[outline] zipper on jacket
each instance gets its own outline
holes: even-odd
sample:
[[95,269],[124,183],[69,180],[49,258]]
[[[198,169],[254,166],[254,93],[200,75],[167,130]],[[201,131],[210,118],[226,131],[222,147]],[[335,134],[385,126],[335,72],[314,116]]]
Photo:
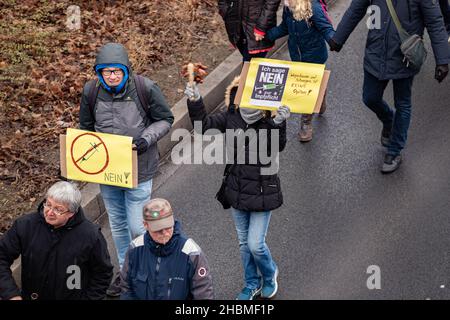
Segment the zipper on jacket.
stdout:
[[167,299],[170,300],[171,293],[172,279],[173,278],[169,278],[168,284],[168,288]]
[[157,264],[155,268],[156,273],[159,273],[160,264],[161,260],[161,257],[158,257],[157,260]]
[[154,278],[155,285],[153,287],[153,296],[156,297],[157,295],[157,290],[156,292],[157,286],[157,280],[160,267],[161,257],[158,257],[157,259],[157,263],[155,269],[155,280]]

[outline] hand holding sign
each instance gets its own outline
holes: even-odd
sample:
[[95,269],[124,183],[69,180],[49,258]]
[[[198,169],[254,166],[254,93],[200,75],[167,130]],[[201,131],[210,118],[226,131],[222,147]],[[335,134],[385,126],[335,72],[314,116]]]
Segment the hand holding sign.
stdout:
[[276,125],[278,125],[287,120],[290,116],[290,108],[287,106],[283,105],[278,108],[277,113],[273,120]]
[[137,154],[139,155],[145,153],[148,149],[149,145],[145,139],[144,138],[140,138],[138,139],[134,139],[132,142],[134,146],[133,145],[133,150],[137,150]]
[[198,101],[201,97],[197,86],[194,81],[194,83],[190,84],[191,83],[187,83],[185,88],[184,93],[190,101]]
[[316,108],[321,105],[329,76],[329,71],[325,71],[325,65],[321,64],[305,63],[271,59],[253,58],[250,63],[244,64],[241,75],[241,79],[237,96],[238,102],[242,108],[252,108],[270,110],[275,110],[282,105],[289,106],[290,112],[306,114],[317,113]]

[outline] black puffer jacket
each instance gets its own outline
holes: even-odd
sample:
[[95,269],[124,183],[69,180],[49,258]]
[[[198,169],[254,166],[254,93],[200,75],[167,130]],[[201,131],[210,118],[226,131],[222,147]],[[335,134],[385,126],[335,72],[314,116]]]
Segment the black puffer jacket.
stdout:
[[[86,219],[81,208],[63,227],[55,229],[44,220],[42,203],[37,212],[23,216],[16,220],[11,228],[0,240],[0,298],[7,300],[20,294],[24,300],[32,299],[32,293],[34,299],[57,300],[103,299],[106,295],[106,291],[111,281],[113,268],[111,264],[106,242],[101,232],[100,228]],[[12,277],[10,267],[14,260],[21,255],[21,273],[22,291],[17,287]],[[77,283],[72,281],[76,273],[70,266],[78,266],[80,271],[80,288],[69,289],[67,283]]]
[[[256,150],[255,143],[258,147],[267,145],[268,154],[270,155],[271,145],[271,129],[278,129],[279,137],[278,143],[280,148],[277,152],[284,150],[286,143],[286,121],[277,126],[271,118],[264,118],[249,126],[241,116],[240,112],[232,107],[226,111],[212,115],[207,115],[205,109],[202,99],[198,101],[194,102],[188,101],[189,114],[192,122],[197,121],[202,121],[202,134],[209,129],[217,129],[224,134],[228,128],[235,132],[240,129],[244,133],[251,128],[255,130],[257,134],[253,139],[246,139],[245,146],[245,160],[244,164],[239,164],[237,160],[239,144],[233,143],[234,151],[234,164],[226,166],[229,168],[229,175],[226,181],[225,193],[228,201],[233,208],[246,211],[267,211],[275,209],[282,205],[283,200],[279,178],[277,174],[261,175],[261,169],[267,169],[271,164],[258,157],[253,157],[252,150]],[[258,132],[263,129],[267,130],[267,141],[261,141],[261,137]],[[257,160],[256,163],[250,162],[252,158]]]
[[249,53],[257,53],[261,51],[266,51],[274,46],[274,42],[265,38],[261,41],[256,41],[254,35],[254,28],[265,33],[271,28],[276,26],[276,13],[281,0],[218,0],[219,12],[224,21],[228,36],[231,43],[236,46],[241,38],[245,38],[247,42]]

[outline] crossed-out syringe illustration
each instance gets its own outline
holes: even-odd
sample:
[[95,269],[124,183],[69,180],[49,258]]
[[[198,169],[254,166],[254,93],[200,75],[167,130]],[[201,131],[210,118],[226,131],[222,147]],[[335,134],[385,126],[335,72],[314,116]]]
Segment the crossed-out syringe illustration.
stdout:
[[[74,162],[78,163],[81,159],[81,162],[87,161],[93,155],[97,152],[99,152],[100,151],[96,148],[100,146],[105,144],[103,142],[97,143],[99,144],[90,142],[89,143],[91,146],[79,159]],[[87,158],[86,156],[89,154],[89,155]]]
[[[77,169],[86,174],[94,175],[103,172],[109,164],[109,154],[105,143],[100,137],[92,133],[85,133],[78,136],[72,141],[71,148],[71,158],[73,163]],[[97,154],[100,157],[92,157]]]

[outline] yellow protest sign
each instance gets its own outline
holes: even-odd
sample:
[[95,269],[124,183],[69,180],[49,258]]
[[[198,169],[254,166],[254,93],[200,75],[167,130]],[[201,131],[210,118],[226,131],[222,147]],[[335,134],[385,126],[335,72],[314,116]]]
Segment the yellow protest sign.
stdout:
[[65,167],[63,171],[68,179],[132,188],[136,185],[135,176],[137,175],[136,160],[133,156],[131,137],[87,131],[68,128],[65,138],[65,146],[61,150],[61,162],[65,161]]
[[271,59],[253,58],[250,62],[248,70],[246,74],[245,84],[240,102],[240,106],[246,108],[253,108],[271,110],[276,109],[281,105],[288,105],[292,113],[305,113],[309,114],[313,113],[321,90],[321,84],[325,69],[325,65],[321,64],[305,63]]

